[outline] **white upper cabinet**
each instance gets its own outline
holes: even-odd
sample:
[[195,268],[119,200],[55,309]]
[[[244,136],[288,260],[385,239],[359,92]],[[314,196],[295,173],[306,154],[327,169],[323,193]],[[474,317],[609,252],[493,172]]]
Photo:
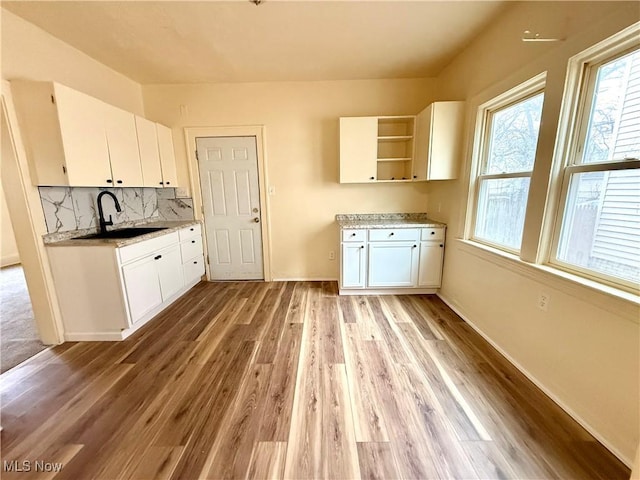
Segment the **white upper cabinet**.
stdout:
[[462,154],[462,137],[464,113],[464,102],[455,101],[436,102],[428,106],[417,116],[416,125],[416,150],[413,165],[413,177],[415,181],[434,180],[448,180],[457,178],[459,162]]
[[175,157],[170,129],[103,102],[90,96],[54,82],[12,81],[11,85],[23,137],[32,172],[33,181],[36,185],[93,186],[147,187],[177,186]]
[[168,187],[178,187],[177,174],[175,160],[175,156],[171,129],[161,124],[156,124],[159,152],[161,165],[163,186]]
[[159,188],[163,186],[162,173],[156,127],[155,123],[139,116],[135,116],[135,120],[138,139],[138,146],[142,170],[143,186],[148,187]]
[[377,173],[377,147],[378,121],[377,117],[342,117],[340,121],[340,183],[365,183],[375,181]]
[[104,103],[104,118],[113,182],[113,186],[126,187],[136,187],[143,186],[143,180],[134,114]]

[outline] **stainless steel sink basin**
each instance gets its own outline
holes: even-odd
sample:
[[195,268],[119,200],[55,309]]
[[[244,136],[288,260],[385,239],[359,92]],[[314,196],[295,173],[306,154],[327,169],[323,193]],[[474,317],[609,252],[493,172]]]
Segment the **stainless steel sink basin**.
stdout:
[[153,232],[167,229],[167,227],[133,227],[129,228],[126,228],[108,231],[104,233],[99,233],[78,237],[75,239],[112,239],[131,238]]

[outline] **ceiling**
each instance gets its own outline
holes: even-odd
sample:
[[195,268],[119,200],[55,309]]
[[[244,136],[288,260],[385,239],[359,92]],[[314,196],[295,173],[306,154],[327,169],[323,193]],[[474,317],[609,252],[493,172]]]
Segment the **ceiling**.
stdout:
[[258,7],[247,0],[225,1],[2,1],[2,6],[115,70],[142,84],[173,83],[335,80],[428,77],[435,76],[494,18],[501,13],[509,1],[297,1],[265,0]]

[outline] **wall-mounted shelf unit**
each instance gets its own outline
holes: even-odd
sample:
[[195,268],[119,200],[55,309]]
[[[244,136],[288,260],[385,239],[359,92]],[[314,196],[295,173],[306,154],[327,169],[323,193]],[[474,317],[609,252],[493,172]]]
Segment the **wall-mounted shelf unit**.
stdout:
[[377,181],[412,181],[412,168],[414,145],[414,133],[415,119],[412,115],[403,117],[378,117],[377,158]]

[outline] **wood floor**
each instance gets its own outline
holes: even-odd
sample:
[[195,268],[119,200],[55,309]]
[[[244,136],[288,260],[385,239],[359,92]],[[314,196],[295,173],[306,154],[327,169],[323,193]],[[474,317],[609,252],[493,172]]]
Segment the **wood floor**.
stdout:
[[[284,282],[276,283],[201,283],[126,342],[113,343],[90,342],[66,343],[1,376],[3,478],[105,479],[337,478],[485,479],[626,479],[631,472],[509,364],[435,296],[339,297],[332,282]],[[35,461],[62,464],[60,472],[35,473]],[[6,471],[28,465],[31,472]]]

